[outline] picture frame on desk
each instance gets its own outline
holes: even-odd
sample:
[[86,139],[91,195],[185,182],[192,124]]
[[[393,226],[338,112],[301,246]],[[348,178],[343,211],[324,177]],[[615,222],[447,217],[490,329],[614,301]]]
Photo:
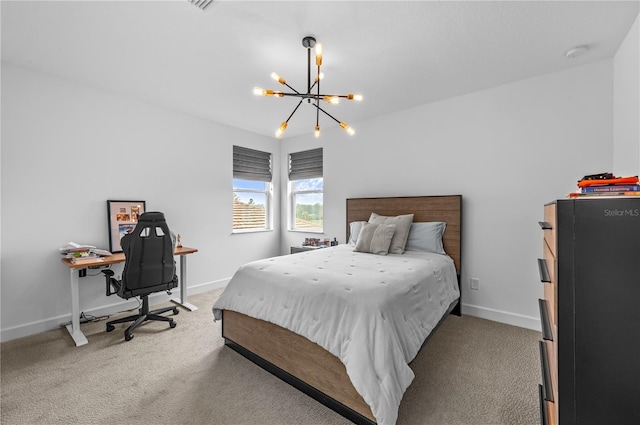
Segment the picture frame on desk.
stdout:
[[121,238],[126,234],[133,231],[138,221],[138,217],[146,211],[146,205],[145,201],[115,200],[107,200],[107,210],[109,234],[109,251],[113,253],[122,252],[122,248],[120,244]]

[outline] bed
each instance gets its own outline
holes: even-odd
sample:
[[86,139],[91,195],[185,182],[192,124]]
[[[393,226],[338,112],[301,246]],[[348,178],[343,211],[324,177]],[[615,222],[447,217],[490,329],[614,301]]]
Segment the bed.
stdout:
[[222,319],[222,333],[226,345],[260,366],[356,423],[386,425],[395,423],[401,398],[414,376],[408,365],[436,328],[451,312],[460,315],[461,219],[462,196],[458,195],[346,199],[347,241],[358,223],[367,222],[374,213],[384,218],[413,214],[413,223],[446,222],[441,241],[446,255],[410,250],[402,254],[378,255],[354,251],[354,246],[346,244],[314,251],[251,262],[238,270],[213,308],[215,320]]

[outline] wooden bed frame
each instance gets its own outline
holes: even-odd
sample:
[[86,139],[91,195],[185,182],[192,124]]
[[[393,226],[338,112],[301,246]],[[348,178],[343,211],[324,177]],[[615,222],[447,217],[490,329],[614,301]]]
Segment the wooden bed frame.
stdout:
[[[266,370],[290,384],[357,424],[371,425],[377,423],[368,405],[356,391],[347,375],[345,367],[339,359],[318,345],[301,336],[279,326],[229,310],[223,311],[222,332],[226,345]],[[443,239],[445,251],[454,259],[459,283],[461,270],[461,245],[462,195],[439,196],[364,198],[347,199],[347,241],[349,236],[349,223],[353,221],[368,221],[371,212],[387,216],[414,213],[414,222],[445,221],[447,224]],[[461,316],[460,300],[455,300],[447,311]],[[438,325],[447,317],[446,313]]]

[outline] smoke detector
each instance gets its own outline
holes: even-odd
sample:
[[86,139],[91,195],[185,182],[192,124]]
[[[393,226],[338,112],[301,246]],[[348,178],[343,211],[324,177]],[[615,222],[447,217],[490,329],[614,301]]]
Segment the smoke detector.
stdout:
[[589,50],[589,46],[585,45],[579,45],[568,50],[565,54],[566,58],[572,59],[582,55],[588,51]]

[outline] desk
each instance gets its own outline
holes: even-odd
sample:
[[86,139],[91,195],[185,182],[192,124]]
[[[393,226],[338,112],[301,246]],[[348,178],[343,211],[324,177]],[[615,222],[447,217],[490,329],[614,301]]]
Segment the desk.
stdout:
[[[88,343],[87,339],[80,329],[79,287],[79,271],[93,266],[101,266],[125,262],[125,258],[124,253],[120,253],[115,253],[110,256],[102,257],[101,261],[97,261],[90,263],[78,264],[74,264],[67,258],[62,258],[62,263],[66,265],[70,271],[72,317],[71,324],[65,325],[77,347]],[[180,247],[175,249],[174,255],[180,256],[180,274],[179,278],[180,294],[180,298],[175,298],[170,300],[191,311],[197,310],[197,307],[187,302],[187,278],[186,255],[198,252],[196,248]]]

